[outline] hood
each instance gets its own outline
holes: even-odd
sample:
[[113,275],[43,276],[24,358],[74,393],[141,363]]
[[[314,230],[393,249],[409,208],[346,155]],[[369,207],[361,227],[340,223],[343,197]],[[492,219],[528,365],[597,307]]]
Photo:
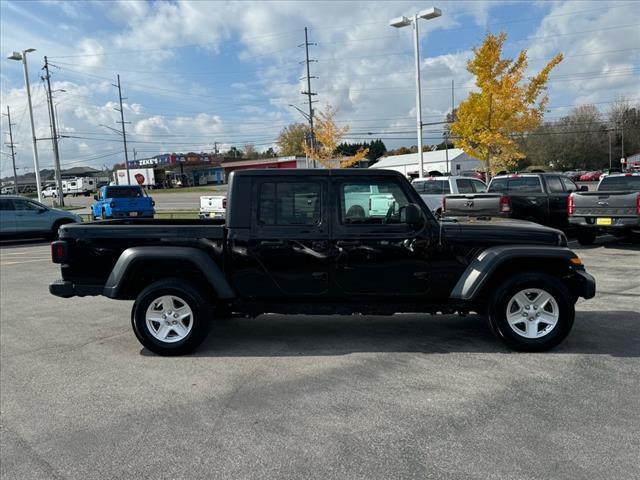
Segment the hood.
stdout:
[[567,242],[566,236],[562,231],[535,223],[530,221],[502,218],[479,219],[477,218],[461,217],[454,220],[444,220],[443,225],[443,234],[448,241],[461,241],[468,245],[490,246],[508,244],[516,244],[566,246]]

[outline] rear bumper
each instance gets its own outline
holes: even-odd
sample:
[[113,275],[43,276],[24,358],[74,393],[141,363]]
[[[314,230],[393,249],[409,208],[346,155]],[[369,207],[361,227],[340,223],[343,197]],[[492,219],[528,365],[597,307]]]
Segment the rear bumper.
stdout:
[[59,297],[66,298],[77,296],[95,296],[103,294],[103,285],[81,285],[75,284],[69,281],[61,280],[53,281],[49,286],[49,290],[51,294]]
[[569,218],[569,224],[572,226],[582,228],[592,228],[601,230],[634,229],[640,229],[640,217],[604,217],[612,219],[612,225],[596,225],[596,216],[583,216],[579,217],[573,216]]

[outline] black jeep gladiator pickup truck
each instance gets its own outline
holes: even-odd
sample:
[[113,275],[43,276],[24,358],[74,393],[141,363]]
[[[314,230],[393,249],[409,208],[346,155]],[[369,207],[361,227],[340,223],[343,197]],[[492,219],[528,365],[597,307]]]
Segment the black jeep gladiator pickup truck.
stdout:
[[568,249],[565,235],[560,231],[531,223],[505,219],[438,222],[403,175],[393,171],[347,170],[250,170],[232,173],[228,192],[229,208],[226,221],[206,220],[172,221],[139,219],[109,220],[61,227],[60,240],[52,243],[52,260],[61,265],[62,279],[51,284],[50,293],[62,297],[102,295],[115,299],[133,300],[132,327],[139,341],[148,349],[164,356],[192,352],[204,340],[211,320],[236,312],[253,316],[265,313],[341,314],[345,313],[390,314],[401,312],[462,313],[473,311],[487,316],[492,331],[511,348],[532,351],[546,350],[560,343],[569,333],[574,319],[574,304],[579,297],[590,298],[595,295],[595,283],[575,253]]

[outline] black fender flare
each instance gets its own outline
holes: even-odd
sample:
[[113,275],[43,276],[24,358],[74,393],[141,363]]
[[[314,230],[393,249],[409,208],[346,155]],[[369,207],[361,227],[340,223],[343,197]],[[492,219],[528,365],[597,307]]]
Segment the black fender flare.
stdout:
[[557,259],[569,270],[572,258],[577,258],[577,254],[565,247],[521,245],[523,246],[501,246],[488,248],[479,253],[467,267],[454,287],[450,295],[452,299],[467,301],[473,300],[483,287],[490,279],[493,273],[501,266],[508,262],[518,259]]
[[208,281],[220,299],[230,299],[235,297],[233,290],[218,266],[205,252],[197,248],[191,247],[165,246],[145,246],[141,247],[132,247],[124,250],[118,259],[105,284],[103,291],[103,295],[110,298],[121,298],[121,291],[125,281],[133,266],[142,261],[180,260],[189,264],[199,270]]

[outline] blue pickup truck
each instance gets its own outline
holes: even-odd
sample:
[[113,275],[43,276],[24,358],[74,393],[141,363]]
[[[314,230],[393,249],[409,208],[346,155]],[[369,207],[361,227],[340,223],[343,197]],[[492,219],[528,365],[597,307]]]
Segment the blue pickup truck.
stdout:
[[103,186],[93,198],[97,201],[91,206],[93,219],[103,219],[129,217],[136,217],[153,218],[155,212],[154,207],[155,203],[150,196],[149,198],[141,186]]

